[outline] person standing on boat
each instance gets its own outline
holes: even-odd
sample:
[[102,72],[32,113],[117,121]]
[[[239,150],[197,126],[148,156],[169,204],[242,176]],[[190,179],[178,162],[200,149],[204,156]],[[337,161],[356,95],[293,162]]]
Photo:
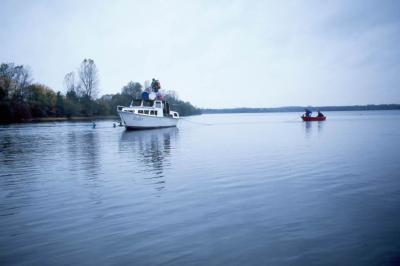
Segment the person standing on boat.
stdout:
[[155,89],[156,94],[161,88],[161,86],[159,80],[156,80]]
[[312,113],[312,111],[308,109],[305,109],[305,117],[310,117]]
[[324,117],[324,114],[318,110],[317,118],[318,117]]
[[159,81],[153,78],[152,81],[151,85],[152,91],[154,91],[156,94],[161,88],[161,86]]
[[156,86],[156,82],[155,78],[153,78],[151,83],[151,87],[152,91],[155,91]]

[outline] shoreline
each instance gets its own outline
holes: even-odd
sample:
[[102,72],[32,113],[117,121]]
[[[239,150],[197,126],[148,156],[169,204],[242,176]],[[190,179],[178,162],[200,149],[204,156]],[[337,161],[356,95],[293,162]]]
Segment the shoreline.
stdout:
[[53,117],[37,118],[33,118],[26,121],[19,122],[22,123],[31,123],[50,122],[54,122],[73,121],[84,121],[101,120],[105,120],[114,119],[119,120],[119,117],[117,116],[99,116],[81,117],[76,116],[74,117]]
[[[96,116],[84,117],[75,116],[71,117],[50,117],[36,118],[26,119],[21,121],[5,122],[0,122],[0,125],[20,124],[31,123],[59,122],[74,121],[82,121],[105,120],[116,120],[116,122],[121,119],[117,116]],[[249,109],[243,110],[237,109],[233,111],[226,111],[222,109],[218,112],[205,112],[201,114],[191,115],[192,116],[203,115],[226,114],[248,114],[255,113],[253,114],[262,113],[287,113],[302,112],[298,110],[271,110]],[[364,109],[342,110],[328,110],[321,108],[323,112],[340,112],[344,111],[351,112],[379,111],[400,111],[400,109],[395,108],[391,109]]]
[[14,121],[5,123],[0,121],[0,125],[21,124],[30,123],[34,123],[55,122],[76,121],[82,121],[103,120],[110,120],[112,119],[119,120],[119,116],[100,116],[80,117],[74,116],[72,117],[49,117],[35,118],[25,119],[21,121]]

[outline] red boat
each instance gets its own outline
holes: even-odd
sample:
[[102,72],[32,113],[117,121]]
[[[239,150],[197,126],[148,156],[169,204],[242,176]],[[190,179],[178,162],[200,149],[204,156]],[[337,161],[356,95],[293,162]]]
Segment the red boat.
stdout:
[[307,122],[308,121],[324,121],[326,120],[326,116],[312,117],[311,116],[307,117],[303,115],[302,117],[301,115],[302,120]]

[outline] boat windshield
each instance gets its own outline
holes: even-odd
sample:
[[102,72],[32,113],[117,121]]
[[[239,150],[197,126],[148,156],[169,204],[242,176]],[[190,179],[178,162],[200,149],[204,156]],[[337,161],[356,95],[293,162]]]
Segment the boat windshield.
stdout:
[[143,101],[143,106],[145,106],[152,107],[154,103],[154,101]]
[[132,101],[131,105],[134,106],[141,106],[141,100],[132,100]]

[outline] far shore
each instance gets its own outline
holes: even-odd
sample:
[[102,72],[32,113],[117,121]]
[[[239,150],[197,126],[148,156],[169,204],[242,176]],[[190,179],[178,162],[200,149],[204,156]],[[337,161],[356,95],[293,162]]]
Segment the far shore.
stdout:
[[261,108],[250,108],[246,107],[232,108],[225,108],[219,109],[205,108],[201,109],[202,114],[212,114],[235,113],[269,113],[292,112],[304,112],[305,109],[309,109],[313,111],[319,110],[323,112],[330,111],[371,111],[394,110],[400,110],[400,104],[371,104],[369,105],[363,105],[341,106],[289,106],[283,107]]
[[[316,110],[320,110],[324,112],[337,111],[379,111],[400,110],[400,104],[387,104],[382,105],[375,105],[353,106],[336,106],[314,107],[305,107],[295,106],[289,107],[267,108],[241,108],[207,109],[201,109],[202,114],[229,114],[252,113],[272,113],[295,112],[304,112],[304,108],[309,108],[314,111]],[[75,121],[85,121],[108,120],[113,120],[118,121],[121,119],[116,115],[110,115],[108,116],[82,116],[60,117],[45,117],[25,119],[21,121],[16,121],[8,123],[0,123],[0,124],[28,123],[52,122]]]

